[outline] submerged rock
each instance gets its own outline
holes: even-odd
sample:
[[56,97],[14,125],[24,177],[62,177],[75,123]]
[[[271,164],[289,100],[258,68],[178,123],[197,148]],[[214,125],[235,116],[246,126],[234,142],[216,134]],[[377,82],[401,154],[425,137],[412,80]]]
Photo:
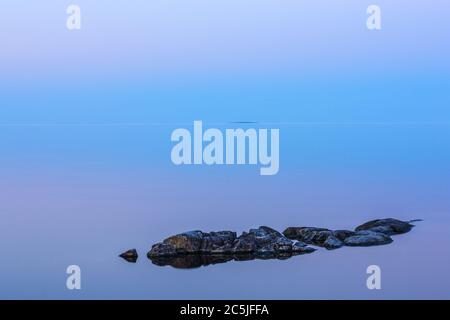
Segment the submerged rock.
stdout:
[[408,222],[403,221],[391,218],[385,219],[379,219],[370,221],[363,224],[355,228],[355,231],[370,230],[376,232],[382,233],[388,235],[393,235],[406,233],[410,231],[414,225],[413,225]]
[[130,249],[123,253],[118,256],[124,259],[129,262],[134,263],[136,262],[138,258],[138,254],[136,249]]
[[183,254],[244,254],[267,255],[284,252],[308,253],[315,250],[309,247],[305,244],[297,243],[287,238],[277,231],[268,227],[262,226],[257,229],[250,229],[249,232],[243,232],[238,238],[235,232],[225,231],[205,233],[201,231],[192,231],[183,233],[167,238],[163,242],[155,244],[148,253],[148,257],[173,256]]

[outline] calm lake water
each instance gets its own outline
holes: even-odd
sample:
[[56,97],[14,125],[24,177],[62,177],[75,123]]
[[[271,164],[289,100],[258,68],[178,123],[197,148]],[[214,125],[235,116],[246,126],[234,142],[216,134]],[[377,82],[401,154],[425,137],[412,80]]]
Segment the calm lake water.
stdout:
[[[382,13],[382,30],[368,30],[373,15],[367,12],[369,3],[359,0],[333,1],[222,0],[124,1],[79,1],[82,29],[67,30],[76,17],[66,12],[68,1],[33,1],[1,1],[0,38],[0,298],[55,299],[382,299],[450,298],[450,40],[450,1],[377,1]],[[188,270],[157,266],[145,257],[151,245],[180,232],[194,230],[211,231],[230,230],[238,233],[265,225],[281,231],[290,226],[310,226],[349,230],[369,220],[388,217],[404,220],[423,219],[410,233],[394,237],[392,245],[319,251],[285,260],[236,261]],[[259,166],[175,166],[171,160],[171,132],[179,127],[191,130],[194,120],[202,120],[205,128],[280,128],[280,167],[277,175],[260,176]],[[66,267],[77,264],[81,269],[81,290],[66,289]],[[367,266],[380,265],[382,290],[367,290]],[[135,247],[141,256],[135,264],[125,262],[118,254]]]
[[[0,298],[77,298],[196,299],[224,298],[229,299],[386,299],[450,298],[450,256],[447,249],[450,244],[450,177],[449,164],[450,128],[444,125],[348,124],[280,125],[280,172],[274,176],[260,176],[257,166],[227,167],[176,167],[170,163],[170,132],[178,126],[170,125],[78,126],[1,127],[3,156],[0,183],[0,204],[2,219],[0,227],[0,248],[3,256],[0,277]],[[352,228],[371,219],[390,217],[407,220],[423,218],[409,234],[395,236],[391,245],[366,248],[344,248],[333,251],[321,249],[311,254],[293,257],[287,260],[260,260],[232,262],[187,270],[155,266],[145,256],[151,245],[173,234],[190,230],[216,231],[229,230],[240,232],[265,224],[282,232],[287,226],[313,226],[339,229]],[[82,272],[82,289],[74,292],[66,289],[66,267],[73,264],[80,265]],[[366,268],[374,263],[382,269],[382,290],[366,289]],[[135,265],[122,260],[117,254],[134,247],[141,255]]]

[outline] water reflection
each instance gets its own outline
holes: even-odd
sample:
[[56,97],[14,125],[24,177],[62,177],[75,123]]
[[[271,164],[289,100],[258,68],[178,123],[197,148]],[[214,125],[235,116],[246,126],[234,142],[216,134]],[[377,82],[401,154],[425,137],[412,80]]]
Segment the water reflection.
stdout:
[[171,266],[178,269],[190,269],[234,261],[248,261],[257,259],[260,260],[267,260],[272,259],[285,260],[297,255],[307,254],[306,252],[304,253],[283,253],[262,255],[248,254],[235,254],[221,255],[217,254],[211,255],[193,254],[159,257],[149,257],[153,264],[163,267],[164,266]]

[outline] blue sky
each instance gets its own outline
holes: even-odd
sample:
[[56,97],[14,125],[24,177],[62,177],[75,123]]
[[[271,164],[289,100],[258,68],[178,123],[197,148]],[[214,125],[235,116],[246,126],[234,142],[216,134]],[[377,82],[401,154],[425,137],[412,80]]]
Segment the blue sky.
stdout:
[[[1,4],[2,18],[0,22],[0,40],[2,44],[0,55],[1,81],[6,82],[13,78],[60,82],[76,79],[84,81],[97,78],[116,79],[143,77],[161,79],[170,75],[176,77],[205,75],[219,77],[227,75],[253,75],[257,77],[273,73],[281,75],[329,76],[345,74],[398,72],[448,71],[450,45],[447,40],[450,23],[447,18],[450,6],[447,1],[376,1],[382,11],[382,31],[372,32],[366,29],[366,7],[373,3],[356,0],[332,1],[285,1],[281,4],[276,0],[220,1],[193,0],[149,1],[138,0],[130,4],[126,1],[90,1],[80,0],[75,2],[61,1],[57,3],[50,1],[18,1]],[[67,16],[64,9],[71,3],[77,3],[82,9],[82,30],[69,32],[65,26]]]
[[[364,123],[369,122],[438,123],[450,121],[450,89],[449,68],[450,44],[447,40],[450,22],[447,18],[450,5],[444,1],[377,1],[382,13],[382,31],[368,31],[366,24],[368,3],[354,0],[336,1],[276,1],[272,0],[224,1],[136,1],[131,5],[125,1],[73,1],[81,7],[82,29],[75,31],[66,30],[66,7],[73,2],[23,1],[2,4],[3,17],[0,21],[0,84],[0,122],[7,138],[2,141],[3,148],[11,161],[29,151],[39,136],[24,132],[20,125],[56,125],[144,123],[165,123],[167,127],[157,131],[162,137],[152,143],[164,155],[167,145],[166,137],[179,121],[188,124],[195,120],[210,122],[249,121],[271,122],[280,125],[293,122],[337,122]],[[105,141],[97,141],[91,136],[103,128],[78,129],[77,137],[79,145],[92,145],[90,149],[105,150]],[[65,143],[75,129],[59,127],[58,143],[50,144],[68,152],[73,145]],[[321,138],[319,130],[304,142],[311,146],[318,142],[325,151],[328,147]],[[50,148],[45,139],[53,136],[51,126],[39,141],[46,148]],[[124,135],[121,128],[109,128],[111,139]],[[142,140],[126,142],[126,148],[141,149]],[[83,153],[70,153],[74,158],[83,157]],[[120,146],[107,143],[111,151]]]

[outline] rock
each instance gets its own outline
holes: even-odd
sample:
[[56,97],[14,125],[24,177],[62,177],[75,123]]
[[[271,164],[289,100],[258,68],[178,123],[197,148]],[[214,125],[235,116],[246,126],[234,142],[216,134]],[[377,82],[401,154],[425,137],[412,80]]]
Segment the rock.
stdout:
[[323,247],[330,250],[339,248],[344,245],[343,240],[347,236],[348,236],[353,232],[344,230],[334,231],[327,229],[323,228],[309,227],[288,227],[283,233],[287,238],[292,239],[298,240],[308,244],[319,246]]
[[170,256],[180,254],[211,253],[217,253],[232,252],[232,246],[236,238],[236,232],[225,231],[206,233],[199,231],[191,231],[169,237],[162,242],[154,245],[148,254],[150,256]]
[[137,261],[138,255],[137,250],[135,249],[130,249],[123,253],[118,256],[124,259],[129,262],[134,263]]
[[264,254],[278,252],[288,252],[292,251],[293,241],[290,240],[277,231],[268,227],[262,226],[257,229],[251,229],[248,233],[244,232],[238,239],[253,244],[254,250],[253,252],[260,254]]
[[357,227],[356,227],[355,231],[370,230],[376,232],[385,234],[390,236],[391,235],[401,234],[409,232],[412,229],[413,225],[408,222],[406,222],[391,218],[385,219],[379,219],[370,221],[363,224]]
[[382,233],[376,232],[369,230],[356,231],[355,235],[349,237],[344,240],[345,245],[350,246],[371,246],[388,244],[393,241],[389,235]]
[[252,253],[256,251],[256,244],[252,241],[250,239],[246,239],[245,237],[243,238],[241,238],[237,239],[233,246],[232,252],[235,253]]
[[262,226],[257,229],[252,229],[248,232],[244,232],[237,238],[235,232],[225,231],[205,233],[201,231],[192,231],[179,234],[168,238],[162,242],[154,245],[147,255],[150,257],[160,256],[171,256],[183,254],[242,254],[271,255],[285,252],[308,253],[314,251],[314,249],[307,247],[306,244],[295,243],[277,231],[268,227]]
[[200,251],[202,245],[202,241],[204,237],[203,232],[199,231],[190,231],[170,237],[165,239],[163,243],[169,246],[173,247],[173,251],[178,254],[196,253]]
[[[359,226],[354,231],[344,230],[332,230],[324,228],[308,227],[289,227],[281,233],[271,228],[264,226],[244,232],[238,237],[236,233],[231,231],[223,231],[206,233],[201,231],[191,231],[172,236],[152,246],[147,255],[156,265],[170,265],[176,268],[190,268],[231,261],[243,261],[257,259],[287,259],[295,255],[315,252],[314,248],[308,245],[320,246],[330,250],[339,248],[343,246],[371,246],[388,244],[392,242],[391,235],[409,232],[413,226],[410,222],[406,222],[389,218],[370,221]],[[125,259],[133,259],[138,253],[133,249],[120,255]]]
[[333,235],[340,240],[343,241],[347,238],[355,234],[355,232],[354,231],[344,230],[335,230],[334,232],[333,230]]
[[331,235],[323,242],[322,246],[329,250],[331,250],[339,248],[343,246],[344,244],[342,241],[333,235]]
[[288,227],[283,233],[287,238],[301,241],[309,244],[323,247],[327,249],[336,249],[345,246],[368,246],[388,244],[392,242],[391,235],[402,234],[410,231],[413,225],[408,222],[406,222],[391,218],[370,221],[357,227],[355,231],[343,230],[331,230],[323,228],[311,227]]
[[166,243],[158,243],[154,245],[153,245],[151,249],[147,254],[147,256],[169,256],[178,255],[174,246]]
[[306,245],[305,243],[297,241],[292,246],[292,252],[299,253],[311,253],[315,251],[316,251],[316,249],[312,247]]
[[298,240],[306,243],[319,246],[323,246],[323,243],[326,241],[328,237],[333,235],[332,231],[328,229],[312,227],[288,227],[283,233],[287,238],[292,239]]
[[232,245],[236,237],[236,233],[229,231],[220,231],[222,232],[217,232],[203,233],[203,237],[202,242],[200,248],[200,252],[211,253],[227,253],[232,252]]

